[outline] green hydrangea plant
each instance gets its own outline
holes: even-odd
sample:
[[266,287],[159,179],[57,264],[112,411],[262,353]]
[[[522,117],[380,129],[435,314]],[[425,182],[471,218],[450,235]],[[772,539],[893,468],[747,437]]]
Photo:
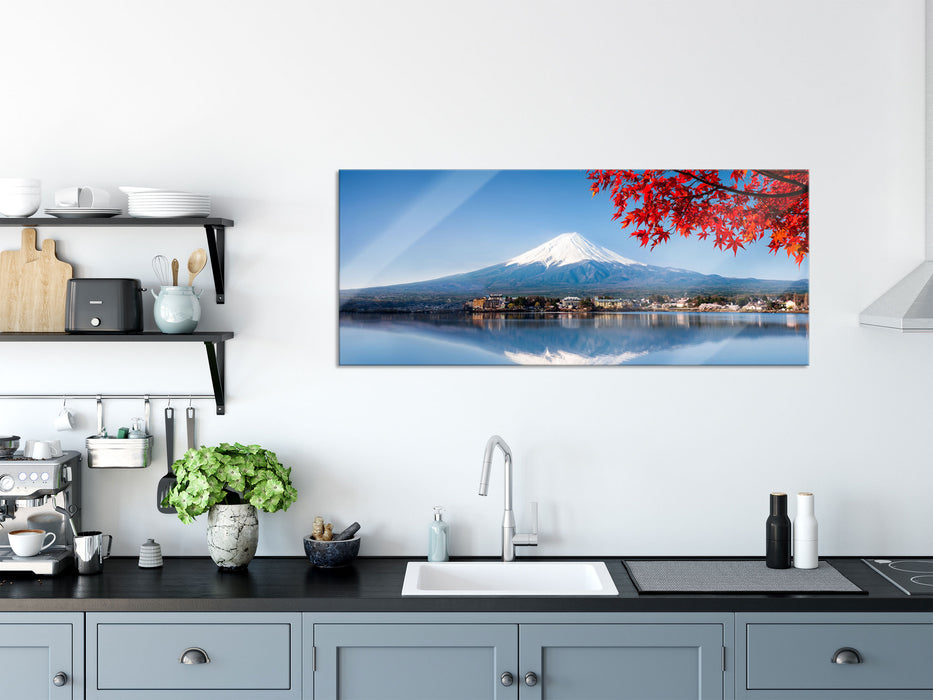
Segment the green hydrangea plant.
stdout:
[[178,480],[165,497],[162,504],[174,507],[180,520],[185,523],[192,523],[195,517],[206,512],[215,504],[250,504],[268,513],[286,509],[297,499],[297,492],[290,480],[291,469],[280,464],[275,454],[257,445],[249,445],[221,443],[217,446],[208,446],[189,450],[171,466]]

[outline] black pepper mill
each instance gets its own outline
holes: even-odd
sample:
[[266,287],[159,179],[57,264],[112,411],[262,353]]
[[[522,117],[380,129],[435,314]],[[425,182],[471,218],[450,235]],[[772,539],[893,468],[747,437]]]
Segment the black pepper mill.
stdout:
[[791,524],[787,514],[787,497],[785,493],[770,493],[770,514],[766,522],[766,564],[768,568],[779,569],[786,569],[791,567]]

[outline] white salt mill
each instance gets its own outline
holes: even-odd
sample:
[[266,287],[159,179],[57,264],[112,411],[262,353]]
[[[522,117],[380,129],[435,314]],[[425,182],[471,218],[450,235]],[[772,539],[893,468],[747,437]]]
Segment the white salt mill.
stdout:
[[797,495],[797,508],[796,515],[793,525],[793,541],[794,545],[793,566],[799,569],[814,569],[818,567],[818,526],[814,513],[814,498],[812,493],[800,491]]

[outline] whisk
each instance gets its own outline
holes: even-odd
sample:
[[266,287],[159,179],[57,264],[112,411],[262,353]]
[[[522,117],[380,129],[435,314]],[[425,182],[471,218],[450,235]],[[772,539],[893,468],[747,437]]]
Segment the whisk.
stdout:
[[159,281],[161,286],[168,286],[170,282],[169,262],[166,256],[160,254],[153,257],[152,262],[152,267],[155,274]]

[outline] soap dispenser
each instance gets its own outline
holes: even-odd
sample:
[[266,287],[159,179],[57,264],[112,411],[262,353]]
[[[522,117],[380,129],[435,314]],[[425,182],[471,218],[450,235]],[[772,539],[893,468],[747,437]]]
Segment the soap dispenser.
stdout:
[[442,506],[434,506],[434,519],[429,528],[428,553],[428,561],[437,562],[448,561],[448,542],[449,528],[447,523],[442,520]]

